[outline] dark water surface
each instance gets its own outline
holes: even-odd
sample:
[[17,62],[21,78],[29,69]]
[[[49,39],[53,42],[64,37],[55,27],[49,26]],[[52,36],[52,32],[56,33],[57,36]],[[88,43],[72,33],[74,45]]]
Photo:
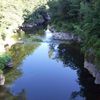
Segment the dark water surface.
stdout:
[[75,43],[60,42],[60,41],[47,42],[48,38],[49,35],[44,38],[44,42],[34,42],[34,41],[30,43],[29,42],[22,44],[18,44],[11,47],[10,53],[11,53],[13,57],[14,67],[5,74],[6,78],[6,82],[4,86],[0,87],[0,100],[100,100],[100,86],[94,84],[94,80],[92,76],[88,73],[88,71],[83,68],[84,59],[83,55],[80,51],[79,45]]

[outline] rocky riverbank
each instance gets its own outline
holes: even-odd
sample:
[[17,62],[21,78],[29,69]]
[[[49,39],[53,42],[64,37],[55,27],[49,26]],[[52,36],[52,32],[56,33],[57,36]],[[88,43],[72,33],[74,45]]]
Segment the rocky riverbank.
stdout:
[[24,32],[27,31],[25,32],[29,31],[33,31],[37,28],[39,28],[39,27],[47,25],[48,23],[51,19],[48,13],[46,11],[44,14],[44,11],[41,15],[40,13],[41,17],[41,18],[36,20],[34,23],[34,21],[30,22],[25,22],[22,24],[23,25],[18,28],[24,31]]
[[84,63],[84,68],[86,68],[89,72],[95,79],[95,84],[100,84],[100,69],[99,71],[96,67],[96,65],[92,64],[94,63],[88,62],[86,59]]
[[[89,61],[85,59],[85,61],[84,61],[84,68],[86,68],[89,72],[95,78],[95,84],[100,84],[100,70],[98,70],[96,64],[91,63],[94,61],[94,57],[93,56],[90,56],[91,54],[90,52],[87,55],[88,55],[88,59],[89,59]],[[76,42],[82,42],[82,40],[80,39],[80,37],[76,36],[74,34],[70,33],[57,32],[56,30],[53,29],[50,29],[48,30],[47,34],[49,33],[50,34],[51,33],[52,35],[49,36],[52,36],[52,38],[57,40],[61,40],[62,41],[62,40],[66,40],[66,41],[76,41]],[[90,62],[89,62],[90,61]],[[92,61],[92,62],[91,61]]]
[[72,33],[66,32],[67,33],[61,32],[57,32],[53,27],[48,25],[48,30],[51,32],[48,32],[52,34],[52,38],[56,40],[60,40],[65,41],[63,40],[67,41],[71,41],[82,42],[81,38],[78,36]]
[[74,35],[70,33],[66,33],[60,32],[54,31],[56,30],[52,31],[51,29],[47,28],[47,30],[45,30],[46,39],[49,39],[63,41],[72,41],[73,40],[77,41],[77,38],[76,40],[74,39]]
[[56,33],[53,33],[53,39],[64,40],[74,41],[81,42],[81,41],[80,37],[73,35],[75,34],[69,33],[58,32],[54,32]]

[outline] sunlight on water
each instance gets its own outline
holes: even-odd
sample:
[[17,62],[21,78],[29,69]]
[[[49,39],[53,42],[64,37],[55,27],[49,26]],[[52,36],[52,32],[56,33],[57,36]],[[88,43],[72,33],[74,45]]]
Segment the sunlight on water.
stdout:
[[48,28],[45,32],[45,37],[46,35],[45,40],[45,41],[49,41],[52,37],[52,33],[53,34]]

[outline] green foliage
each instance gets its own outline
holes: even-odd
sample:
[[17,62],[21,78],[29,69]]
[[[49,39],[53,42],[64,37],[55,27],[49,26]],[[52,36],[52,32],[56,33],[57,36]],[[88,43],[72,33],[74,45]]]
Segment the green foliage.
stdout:
[[35,10],[41,6],[46,4],[47,0],[0,0],[0,35],[3,34],[7,35],[12,34],[14,30],[18,28],[20,26],[21,26],[24,21],[24,18],[26,18],[26,16],[31,15]]
[[68,31],[74,32],[80,36],[84,42],[83,47],[84,51],[86,51],[90,48],[92,48],[96,57],[96,59],[99,59],[98,62],[100,59],[100,40],[99,42],[100,36],[100,0],[1,0],[0,3],[0,35],[2,35],[2,38],[5,39],[5,36],[10,34],[7,33],[11,33],[19,26],[23,23],[25,19],[27,23],[28,22],[32,22],[37,20],[42,19],[41,12],[44,13],[47,11],[46,5],[50,6],[49,7],[49,14],[51,15],[52,19],[52,21],[55,25],[58,30],[61,30],[65,32]]
[[14,67],[18,66],[23,60],[25,57],[33,52],[34,52],[34,51],[40,44],[39,43],[35,44],[34,44],[30,42],[29,43],[21,44],[19,43],[14,45],[10,48],[9,53],[10,54],[12,58],[13,64]]
[[46,6],[40,6],[42,7],[38,7],[37,10],[36,8],[34,12],[30,13],[28,11],[28,14],[24,15],[24,19],[26,23],[31,23],[36,22],[41,19],[42,20],[43,19],[42,15],[45,14],[46,14],[47,10],[46,11]]
[[50,12],[53,19],[54,20],[52,20],[55,25],[56,25],[57,29],[60,29],[67,32],[69,31],[74,32],[74,33],[79,35],[82,38],[83,42],[83,46],[82,50],[86,52],[90,48],[92,48],[93,53],[94,51],[95,58],[95,62],[99,62],[100,60],[100,0],[50,0],[52,1],[48,2],[49,8],[50,6],[49,12]]
[[11,57],[9,55],[5,54],[4,54],[0,56],[0,69],[4,69],[5,68],[7,63],[11,60]]
[[3,74],[3,72],[0,68],[0,74]]
[[49,7],[50,7],[49,11],[50,11],[53,18],[57,18],[59,20],[69,20],[67,21],[72,20],[77,20],[78,15],[79,11],[79,6],[80,8],[79,4],[79,0],[74,1],[76,0],[53,0],[55,1],[48,2]]

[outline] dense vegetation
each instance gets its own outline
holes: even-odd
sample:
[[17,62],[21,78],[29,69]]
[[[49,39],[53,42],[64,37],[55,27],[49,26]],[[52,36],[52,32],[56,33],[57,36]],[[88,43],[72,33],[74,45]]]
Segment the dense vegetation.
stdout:
[[[94,56],[92,60],[92,62],[97,63],[99,63],[100,59],[100,11],[99,13],[100,7],[100,0],[51,0],[48,4],[50,8],[49,10],[52,17],[52,21],[56,26],[57,29],[61,31],[61,30],[67,32],[69,31],[79,35],[82,39],[84,41],[82,50],[83,50],[88,53],[88,52],[92,52],[91,53],[90,55]],[[88,54],[87,56],[89,56]]]
[[21,26],[24,21],[27,17],[27,16],[32,15],[33,11],[34,13],[36,9],[45,4],[46,4],[46,0],[0,0],[0,36],[4,37],[4,35],[6,36],[10,34],[10,33],[14,33],[12,32],[16,30],[14,29],[16,29],[20,26]]
[[[0,45],[2,45],[4,44],[5,46],[5,42],[6,38],[8,38],[12,36],[14,32],[15,34],[16,30],[17,28],[18,30],[19,26],[21,26],[23,22],[28,20],[29,21],[35,20],[36,19],[33,15],[35,11],[36,13],[36,9],[37,9],[46,4],[47,0],[41,0],[43,1],[39,0],[0,0]],[[4,69],[6,65],[9,61],[10,60],[12,55],[10,54],[11,55],[5,54],[1,54],[0,52],[0,69]],[[26,50],[25,53],[23,50],[23,53],[27,54]],[[0,46],[1,47],[3,46]]]
[[37,18],[41,18],[40,14],[36,14],[41,12],[41,10],[44,11],[48,8],[45,7],[49,7],[48,11],[50,15],[52,18],[52,23],[55,24],[56,28],[60,31],[63,30],[61,31],[69,32],[69,31],[76,34],[80,36],[84,42],[83,41],[82,50],[86,52],[87,52],[86,55],[89,52],[91,52],[91,54],[85,56],[87,57],[92,55],[93,57],[92,62],[97,63],[99,63],[100,57],[100,11],[99,13],[100,7],[100,0],[0,0],[0,38],[4,38],[3,39],[8,35],[16,31],[17,28],[22,25],[23,22],[29,22],[36,21]]

